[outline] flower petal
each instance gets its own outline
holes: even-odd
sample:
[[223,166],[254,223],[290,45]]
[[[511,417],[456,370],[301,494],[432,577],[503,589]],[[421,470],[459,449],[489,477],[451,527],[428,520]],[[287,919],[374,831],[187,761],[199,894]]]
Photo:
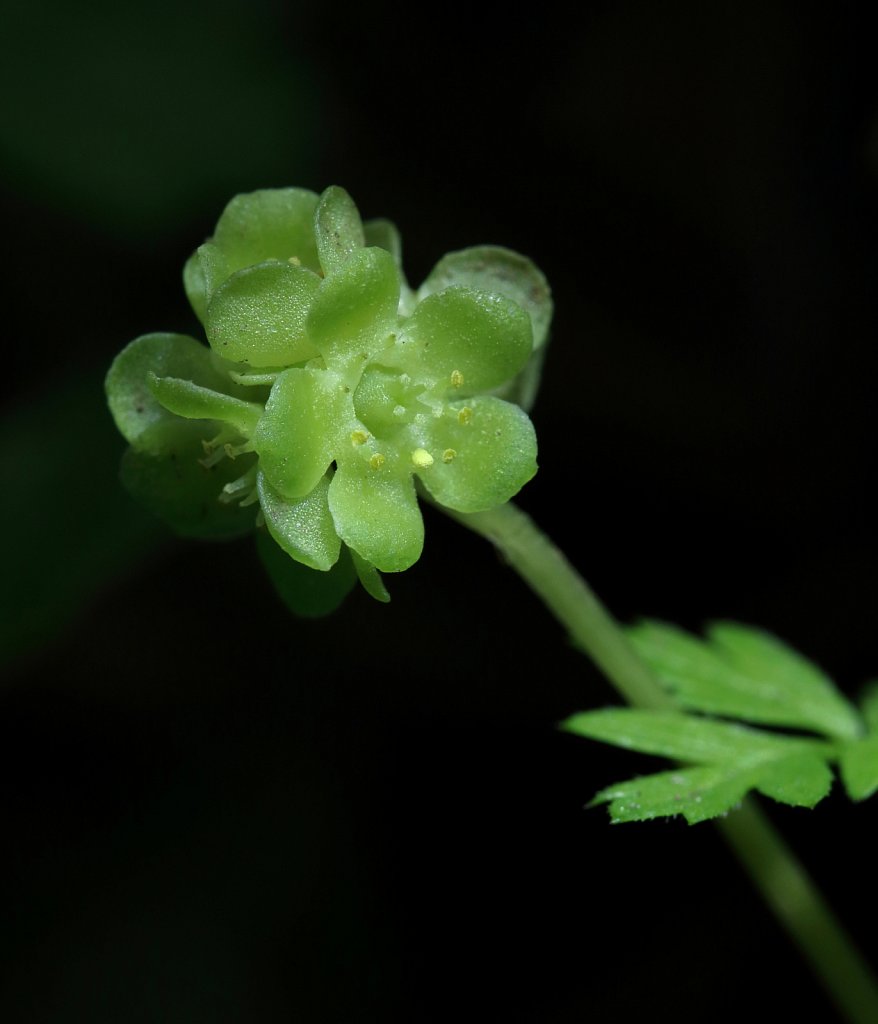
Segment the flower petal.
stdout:
[[490,396],[479,396],[466,401],[449,404],[444,415],[426,426],[425,447],[433,457],[433,463],[418,470],[422,482],[433,497],[441,504],[461,512],[482,511],[506,502],[535,474],[537,449],[535,432],[529,417],[519,407]]
[[326,471],[334,456],[334,433],[331,427],[338,417],[337,401],[323,384],[324,371],[307,368],[293,368],[281,374],[273,386],[263,414],[252,439],[261,467],[272,486],[287,502],[304,497],[312,491]]
[[226,207],[217,224],[214,235],[197,253],[204,278],[207,298],[230,276],[237,271],[270,260],[286,262],[292,259],[314,272],[320,269],[313,224],[318,198],[316,193],[306,189],[290,188],[271,190],[262,190],[236,196]]
[[327,499],[329,482],[325,475],[306,497],[293,502],[286,502],[272,487],[263,473],[259,472],[257,482],[260,504],[269,532],[280,547],[295,560],[313,569],[324,571],[329,570],[339,558],[341,542],[335,530]]
[[540,348],[546,341],[553,310],[551,294],[548,283],[540,270],[527,258],[514,251],[499,246],[478,246],[447,254],[435,266],[418,292],[419,300],[452,286],[462,286],[504,296],[513,301],[529,314],[532,324],[534,349]]
[[328,274],[340,268],[357,249],[363,248],[365,244],[363,225],[357,208],[347,191],[337,186],[331,186],[321,194],[315,217],[315,233],[318,252],[324,272]]
[[405,277],[402,262],[402,244],[400,234],[395,224],[388,219],[378,218],[364,222],[363,227],[366,245],[379,247],[391,253],[400,279],[401,287],[399,310],[404,315],[410,315],[415,306],[415,296]]
[[400,289],[399,278],[391,255],[381,248],[366,248],[355,251],[343,265],[323,281],[311,306],[307,321],[307,329],[310,340],[329,364],[343,365],[362,362],[385,346],[389,335],[396,323]]
[[519,306],[505,297],[462,287],[452,287],[423,299],[406,322],[398,342],[400,365],[414,376],[424,378],[444,390],[459,388],[466,394],[478,393],[499,385],[516,374],[527,362],[532,350],[532,332],[529,315]]
[[329,488],[329,504],[338,534],[347,545],[382,572],[394,572],[408,569],[419,557],[423,548],[424,528],[411,475],[404,466],[395,466],[390,458],[382,467],[374,470],[368,462],[355,457],[340,462]]
[[263,406],[259,403],[247,401],[197,385],[191,381],[173,377],[159,377],[151,372],[147,375],[149,387],[154,397],[164,408],[178,416],[189,419],[216,420],[229,424],[247,438],[252,434],[263,411]]
[[115,359],[107,375],[106,386],[109,407],[120,432],[134,448],[160,455],[170,435],[169,431],[152,429],[162,424],[172,424],[177,418],[157,401],[147,380],[150,374],[182,378],[215,391],[232,392],[241,391],[215,366],[209,349],[189,336],[167,333],[156,333],[141,336],[130,343]]
[[311,358],[318,353],[310,344],[305,333],[305,322],[313,300],[320,286],[320,278],[310,270],[287,263],[267,262],[234,273],[216,292],[208,304],[206,330],[211,347],[225,359],[258,367],[288,366]]

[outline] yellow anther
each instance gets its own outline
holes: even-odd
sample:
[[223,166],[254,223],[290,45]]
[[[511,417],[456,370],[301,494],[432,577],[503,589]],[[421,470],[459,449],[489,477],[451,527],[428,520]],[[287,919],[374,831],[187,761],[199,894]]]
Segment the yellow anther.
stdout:
[[460,388],[464,383],[464,376],[460,370],[454,369],[451,374],[451,383],[454,388]]
[[471,407],[462,407],[458,413],[458,420],[461,425],[466,425],[471,422],[473,413]]
[[377,470],[381,468],[385,462],[385,456],[380,453],[376,453],[371,456],[369,462],[370,466],[373,470]]
[[443,463],[450,463],[455,458],[457,453],[454,449],[448,448],[443,452],[442,459]]
[[296,256],[292,256],[288,258],[288,263],[293,266],[297,267],[301,266],[301,260]]
[[426,449],[420,448],[415,450],[411,454],[411,460],[415,467],[419,469],[426,469],[433,465],[435,459]]
[[353,446],[359,446],[365,443],[369,439],[369,435],[365,431],[358,429],[351,432],[350,437]]

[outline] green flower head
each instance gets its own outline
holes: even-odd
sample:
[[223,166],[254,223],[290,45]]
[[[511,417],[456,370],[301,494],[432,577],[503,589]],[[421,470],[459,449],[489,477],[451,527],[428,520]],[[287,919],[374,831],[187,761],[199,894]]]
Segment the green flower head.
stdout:
[[121,472],[128,487],[183,534],[227,537],[262,523],[285,554],[312,570],[329,571],[348,547],[361,574],[405,570],[420,557],[424,530],[417,497],[419,488],[438,504],[460,512],[482,511],[507,501],[536,473],[536,438],[527,412],[552,309],[545,279],[528,260],[503,248],[483,247],[446,255],[415,294],[402,274],[398,233],[388,221],[363,222],[347,192],[334,186],[321,194],[294,188],[239,195],[226,207],[213,235],[185,264],[184,285],[210,346],[178,334],[152,334],[136,339],[115,360],[106,380],[109,403],[117,425],[130,444]]

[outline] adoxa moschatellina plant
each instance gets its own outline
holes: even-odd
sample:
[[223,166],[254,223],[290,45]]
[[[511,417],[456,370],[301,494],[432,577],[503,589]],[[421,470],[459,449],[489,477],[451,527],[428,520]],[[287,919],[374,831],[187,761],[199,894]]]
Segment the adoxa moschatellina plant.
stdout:
[[849,1021],[878,1022],[878,990],[867,967],[788,849],[747,795],[752,790],[787,805],[812,807],[828,793],[836,765],[849,796],[860,801],[878,791],[878,688],[868,688],[859,708],[851,704],[820,669],[761,629],[718,623],[703,641],[658,622],[622,630],[554,545],[509,501],[536,471],[536,439],[529,415],[551,316],[551,298],[545,278],[528,259],[500,247],[471,248],[444,256],[416,292],[405,282],[398,231],[386,220],[363,222],[348,193],[334,186],[321,195],[295,187],[235,197],[184,269],[185,289],[208,342],[177,334],[151,334],[136,339],[116,358],[106,378],[110,410],[129,445],[121,475],[130,490],[183,535],[224,538],[257,528],[262,557],[283,597],[294,610],[313,615],[332,610],[358,578],[373,597],[388,599],[379,572],[402,572],[418,559],[424,542],[419,494],[493,542],[633,707],[581,712],[563,723],[568,732],[672,759],[672,769],[607,787],[597,797],[617,822],[681,815],[692,824],[714,817],[781,922],[791,932]]
[[[472,513],[503,505],[533,476],[537,468],[535,431],[521,404],[533,396],[531,382],[551,317],[550,293],[542,274],[527,259],[502,248],[486,247],[449,254],[415,293],[403,277],[398,233],[387,220],[364,223],[346,191],[332,186],[321,195],[302,189],[267,190],[236,197],[222,214],[214,234],[186,263],[184,280],[188,297],[205,330],[208,345],[181,334],[150,334],[134,340],[116,359],[106,379],[109,402],[118,427],[131,445],[122,468],[127,486],[181,533],[209,537],[230,536],[262,524],[286,557],[314,572],[335,574],[323,584],[308,579],[308,593],[317,588],[336,600],[353,578],[345,550],[370,593],[387,595],[376,573],[408,569],[421,554],[424,530],[416,492],[455,512]],[[266,563],[288,580],[291,569],[268,550]]]

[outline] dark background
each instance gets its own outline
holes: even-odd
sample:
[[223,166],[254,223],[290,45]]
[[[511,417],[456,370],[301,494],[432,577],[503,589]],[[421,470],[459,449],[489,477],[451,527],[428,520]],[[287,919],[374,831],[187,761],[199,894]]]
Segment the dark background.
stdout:
[[[485,544],[428,509],[426,553],[410,572],[389,579],[389,607],[356,592],[333,618],[315,623],[292,620],[271,593],[248,541],[214,547],[175,541],[129,502],[114,478],[122,445],[103,406],[102,378],[113,355],[132,337],[151,330],[196,331],[178,274],[234,192],[281,185],[347,186],[365,216],[390,216],[402,229],[409,279],[417,284],[445,251],[488,241],[526,252],[553,285],[557,316],[535,419],[542,470],[519,498],[624,622],[652,615],[693,627],[724,616],[769,627],[814,658],[852,695],[876,671],[874,506],[878,219],[878,78],[865,4],[640,2],[582,4],[573,19],[552,1],[527,9],[298,6],[265,0],[135,4],[6,3],[0,45],[0,152],[4,413],[0,434],[2,561],[0,732],[0,1016],[11,1022],[437,1022],[463,1018],[558,1024],[591,1020],[723,1021],[808,1010],[825,1022],[835,1015],[710,826],[661,823],[615,827],[583,805],[601,786],[650,768],[650,761],[559,735],[554,725],[572,711],[615,701],[609,687]],[[815,811],[770,810],[875,964],[873,805],[850,806],[840,792]]]

